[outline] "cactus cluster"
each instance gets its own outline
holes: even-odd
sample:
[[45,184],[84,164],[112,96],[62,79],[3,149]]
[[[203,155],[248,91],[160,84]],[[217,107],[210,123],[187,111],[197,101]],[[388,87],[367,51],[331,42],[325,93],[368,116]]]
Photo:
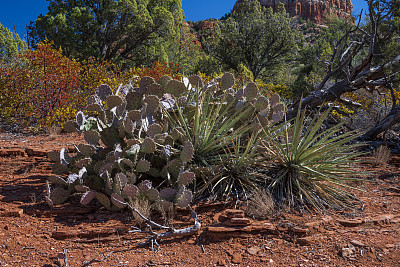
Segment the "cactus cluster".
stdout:
[[[69,174],[67,179],[57,176],[50,177],[49,182],[53,185],[48,187],[47,201],[50,205],[64,202],[70,194],[77,191],[83,193],[81,203],[88,204],[92,199],[96,199],[104,206],[109,209],[117,209],[123,207],[111,199],[134,199],[135,184],[140,183],[140,188],[139,192],[143,192],[145,181],[159,178],[166,179],[178,179],[179,175],[174,177],[172,173],[179,173],[191,159],[190,146],[189,142],[180,150],[174,147],[174,138],[165,131],[162,123],[160,108],[164,100],[167,104],[172,102],[171,96],[178,97],[184,93],[182,88],[186,88],[184,84],[166,77],[161,78],[160,83],[155,83],[151,77],[143,77],[138,88],[129,88],[115,95],[107,85],[101,85],[96,89],[96,93],[88,98],[88,105],[85,112],[77,112],[76,120],[65,123],[64,131],[81,133],[87,144],[80,144],[75,146],[77,153],[73,156],[69,155],[64,148],[58,153],[49,153],[50,158],[55,161],[52,168],[54,173],[60,175]],[[192,195],[187,193],[187,189],[179,191],[171,201],[180,204],[190,202]],[[143,194],[151,201],[161,201],[162,197],[155,188]],[[170,161],[176,162],[172,165]],[[183,198],[187,202],[182,202]]]
[[[78,112],[75,120],[65,123],[64,131],[81,133],[86,143],[75,146],[77,153],[69,155],[64,148],[59,152],[52,152],[48,155],[54,162],[52,169],[55,175],[50,177],[46,200],[50,205],[62,203],[74,192],[82,193],[81,203],[86,205],[95,199],[108,209],[117,210],[124,207],[122,203],[133,200],[139,196],[168,209],[174,205],[185,207],[193,200],[191,184],[196,180],[196,168],[207,166],[211,169],[215,168],[212,162],[207,162],[206,156],[210,154],[217,158],[222,148],[240,135],[253,132],[255,125],[265,125],[282,119],[285,108],[276,94],[268,98],[260,94],[256,84],[250,82],[244,89],[233,89],[235,81],[232,74],[226,73],[222,77],[204,85],[199,76],[192,76],[181,81],[174,80],[167,76],[162,77],[156,82],[152,77],[143,77],[139,83],[139,87],[125,86],[114,92],[108,85],[100,85],[92,96],[88,97],[86,110]],[[163,188],[153,188],[152,183],[160,184],[161,180]]]

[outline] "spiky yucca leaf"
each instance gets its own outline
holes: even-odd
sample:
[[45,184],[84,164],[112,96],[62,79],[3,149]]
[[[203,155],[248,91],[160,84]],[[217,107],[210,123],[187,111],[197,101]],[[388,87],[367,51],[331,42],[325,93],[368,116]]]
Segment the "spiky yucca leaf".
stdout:
[[321,126],[329,113],[330,109],[313,118],[310,123],[306,123],[305,110],[300,113],[300,108],[291,126],[286,121],[279,130],[264,129],[264,138],[263,143],[265,150],[274,161],[272,180],[269,187],[274,197],[279,201],[287,201],[290,206],[300,207],[306,204],[310,204],[320,212],[327,207],[339,209],[354,207],[353,200],[357,199],[345,189],[354,188],[345,183],[350,180],[361,180],[353,177],[361,174],[349,169],[355,162],[355,158],[362,155],[354,151],[361,144],[348,144],[361,135],[354,131],[341,134],[342,123],[326,130],[321,130]]

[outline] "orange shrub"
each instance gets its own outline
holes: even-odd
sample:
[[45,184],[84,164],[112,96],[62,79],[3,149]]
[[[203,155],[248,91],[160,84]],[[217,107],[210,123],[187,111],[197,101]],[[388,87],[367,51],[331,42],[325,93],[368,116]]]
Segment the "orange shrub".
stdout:
[[45,126],[48,122],[48,118],[53,116],[54,112],[59,108],[69,106],[73,109],[81,107],[84,101],[81,97],[81,92],[77,89],[79,85],[79,72],[80,64],[63,56],[61,50],[52,49],[52,43],[48,42],[39,43],[37,50],[29,50],[24,54],[20,56],[21,62],[1,69],[0,76],[0,88],[2,97],[0,100],[0,104],[2,111],[2,115],[26,125],[38,125]]

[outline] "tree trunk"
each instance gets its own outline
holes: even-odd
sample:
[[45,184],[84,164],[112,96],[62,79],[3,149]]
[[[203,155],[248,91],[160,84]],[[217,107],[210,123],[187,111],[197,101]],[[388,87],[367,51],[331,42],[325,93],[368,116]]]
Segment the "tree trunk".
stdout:
[[381,133],[387,132],[392,126],[398,123],[400,123],[400,105],[396,105],[396,106],[392,108],[391,112],[376,126],[365,133],[362,137],[365,140],[372,140],[374,139]]

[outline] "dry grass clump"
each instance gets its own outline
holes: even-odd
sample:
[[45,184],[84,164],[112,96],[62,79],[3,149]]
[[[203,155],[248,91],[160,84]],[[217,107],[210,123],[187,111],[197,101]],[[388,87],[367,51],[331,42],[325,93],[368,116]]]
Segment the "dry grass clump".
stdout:
[[248,203],[248,206],[246,211],[248,215],[254,217],[252,218],[261,219],[265,219],[270,216],[274,213],[274,202],[272,197],[269,191],[262,190],[258,189],[256,189],[251,192],[252,196]]
[[[133,202],[133,207],[135,207],[144,217],[149,218],[150,218],[151,213],[152,209],[150,202],[146,199],[144,198],[136,198]],[[135,221],[137,225],[141,225],[144,221],[136,212],[133,212],[133,216]]]
[[390,149],[386,146],[382,145],[373,153],[373,164],[376,165],[387,165],[390,159],[391,153]]

